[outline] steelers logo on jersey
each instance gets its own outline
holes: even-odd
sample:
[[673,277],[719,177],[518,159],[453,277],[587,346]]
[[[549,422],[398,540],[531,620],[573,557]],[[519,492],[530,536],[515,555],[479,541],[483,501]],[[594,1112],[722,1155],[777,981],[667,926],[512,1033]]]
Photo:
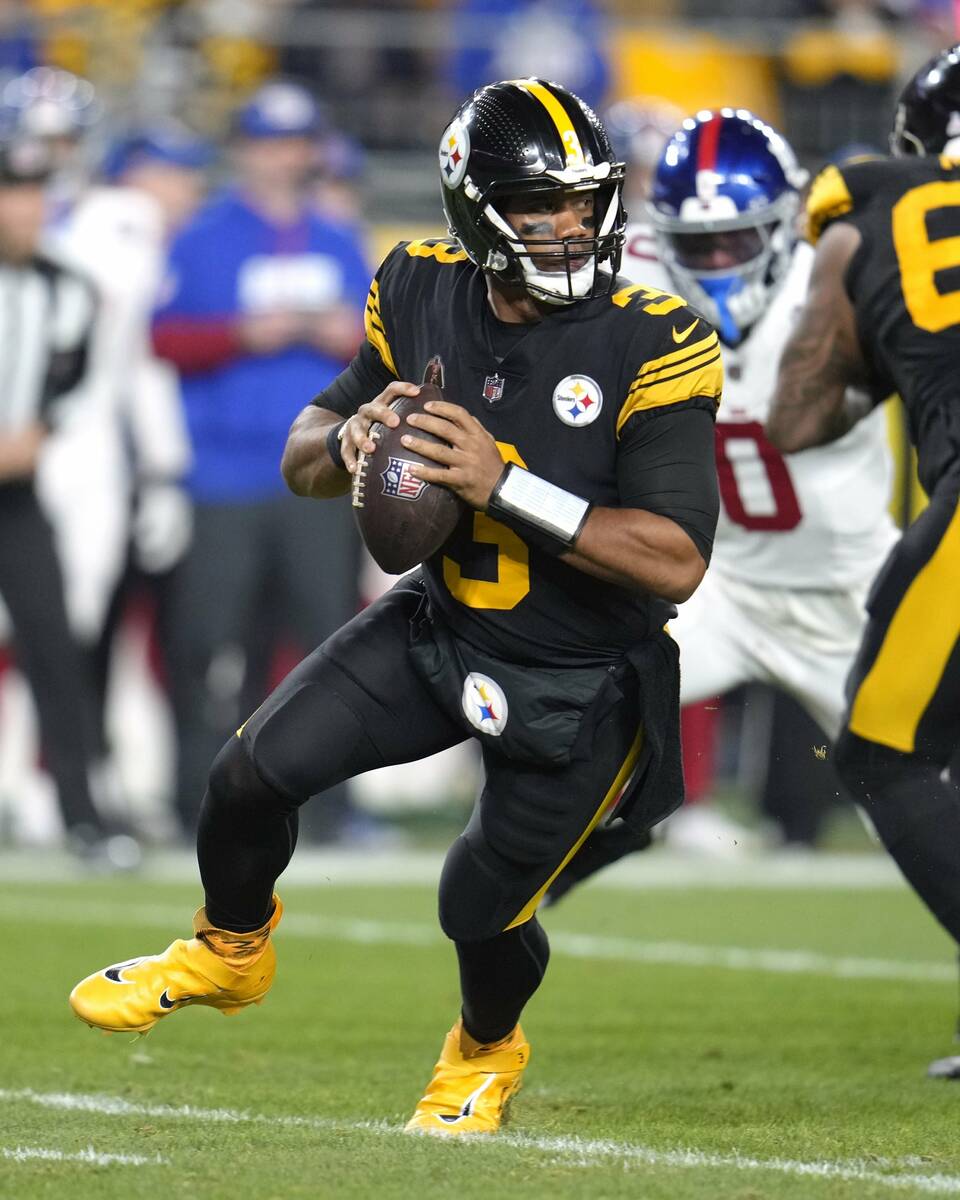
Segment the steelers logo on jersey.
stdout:
[[445,186],[451,190],[457,187],[465,174],[469,157],[470,147],[468,131],[459,120],[455,120],[445,131],[440,141],[439,154],[441,177]]
[[508,706],[504,692],[496,682],[487,675],[477,672],[472,672],[465,678],[462,694],[462,709],[469,722],[479,731],[494,736],[499,736],[505,727],[508,716]]
[[602,392],[598,384],[589,376],[577,374],[564,377],[557,385],[553,394],[553,407],[560,420],[569,426],[580,427],[591,424],[599,416],[603,401]]

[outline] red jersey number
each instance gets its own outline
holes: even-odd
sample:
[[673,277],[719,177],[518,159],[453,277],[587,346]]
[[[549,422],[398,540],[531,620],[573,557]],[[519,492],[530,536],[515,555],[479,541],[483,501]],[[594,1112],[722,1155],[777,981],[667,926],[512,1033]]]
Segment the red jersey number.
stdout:
[[752,531],[790,531],[801,522],[801,509],[786,463],[781,455],[767,440],[760,422],[717,423],[715,444],[720,493],[730,521]]

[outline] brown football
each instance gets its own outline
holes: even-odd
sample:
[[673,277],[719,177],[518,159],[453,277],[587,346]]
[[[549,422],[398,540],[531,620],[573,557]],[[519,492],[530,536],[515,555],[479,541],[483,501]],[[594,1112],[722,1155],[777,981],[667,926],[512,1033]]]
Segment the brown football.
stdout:
[[400,439],[405,432],[427,441],[442,442],[441,438],[407,425],[405,418],[413,412],[422,412],[426,402],[445,398],[439,387],[432,383],[424,383],[417,397],[400,397],[390,406],[401,418],[401,424],[394,429],[375,421],[370,431],[376,450],[359,458],[359,469],[353,478],[352,497],[355,518],[363,540],[375,561],[387,573],[400,574],[414,567],[440,548],[452,533],[466,506],[448,488],[420,480],[409,473],[413,465],[439,465],[402,445]]

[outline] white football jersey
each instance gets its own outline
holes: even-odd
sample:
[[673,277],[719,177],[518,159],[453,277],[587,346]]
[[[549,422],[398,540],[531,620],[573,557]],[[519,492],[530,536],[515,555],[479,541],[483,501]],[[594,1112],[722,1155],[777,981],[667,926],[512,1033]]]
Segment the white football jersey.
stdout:
[[[722,502],[711,568],[755,586],[795,589],[853,589],[874,576],[898,534],[888,509],[893,471],[884,409],[880,407],[836,442],[784,458],[766,439],[763,431],[773,393],[780,356],[804,300],[813,257],[812,247],[798,243],[788,274],[765,315],[737,348],[723,346],[724,388],[716,426],[717,465]],[[678,291],[656,256],[656,244],[647,226],[629,227],[621,273],[636,282],[669,292]]]

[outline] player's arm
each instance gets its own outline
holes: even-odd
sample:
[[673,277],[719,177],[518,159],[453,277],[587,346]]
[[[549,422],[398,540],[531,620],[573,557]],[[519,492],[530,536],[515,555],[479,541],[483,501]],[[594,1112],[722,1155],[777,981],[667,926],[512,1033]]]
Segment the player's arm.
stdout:
[[845,286],[846,272],[862,238],[859,230],[846,222],[831,224],[818,243],[806,300],[795,328],[784,349],[765,434],[781,452],[793,452],[831,442],[845,435],[872,407],[872,399],[861,390],[869,381],[858,339],[854,310]]
[[372,453],[376,447],[369,435],[371,425],[378,421],[394,428],[400,420],[389,406],[397,397],[417,395],[419,386],[399,380],[388,332],[388,319],[381,303],[381,289],[397,262],[404,262],[401,246],[389,254],[369,289],[364,315],[365,339],[347,368],[297,416],[290,430],[280,469],[289,488],[297,495],[314,498],[327,498],[342,495],[350,489],[350,477],[356,470],[359,452]]
[[288,486],[295,494],[313,498],[328,498],[341,495],[348,491],[359,451],[372,452],[376,447],[369,436],[370,425],[379,420],[393,428],[400,420],[388,405],[399,396],[417,395],[418,385],[400,381],[387,369],[374,347],[365,341],[347,369],[300,412],[290,430],[281,463],[281,471]]
[[708,566],[719,505],[715,463],[713,415],[705,410],[688,409],[651,418],[648,425],[620,451],[618,473],[624,508],[592,508],[573,547],[562,556],[570,565],[606,581],[682,604],[695,592]]
[[[652,510],[654,492],[662,503],[665,489],[679,512],[688,505],[703,512],[710,541],[717,517],[717,490],[714,458],[712,413],[687,410],[685,420],[676,413],[661,417],[652,433],[645,427],[637,439],[629,435],[617,462],[624,508],[597,507],[514,464],[504,464],[494,439],[481,423],[462,407],[445,402],[429,402],[423,414],[410,414],[407,424],[442,437],[444,444],[428,442],[411,433],[402,436],[405,445],[437,463],[436,467],[414,467],[413,473],[426,481],[446,485],[472,507],[506,521],[560,555],[570,566],[610,583],[680,602],[691,596],[707,568],[703,550],[680,521]],[[652,480],[651,446],[656,444],[655,455],[666,461],[669,479]],[[651,509],[644,508],[644,499],[651,500]]]

